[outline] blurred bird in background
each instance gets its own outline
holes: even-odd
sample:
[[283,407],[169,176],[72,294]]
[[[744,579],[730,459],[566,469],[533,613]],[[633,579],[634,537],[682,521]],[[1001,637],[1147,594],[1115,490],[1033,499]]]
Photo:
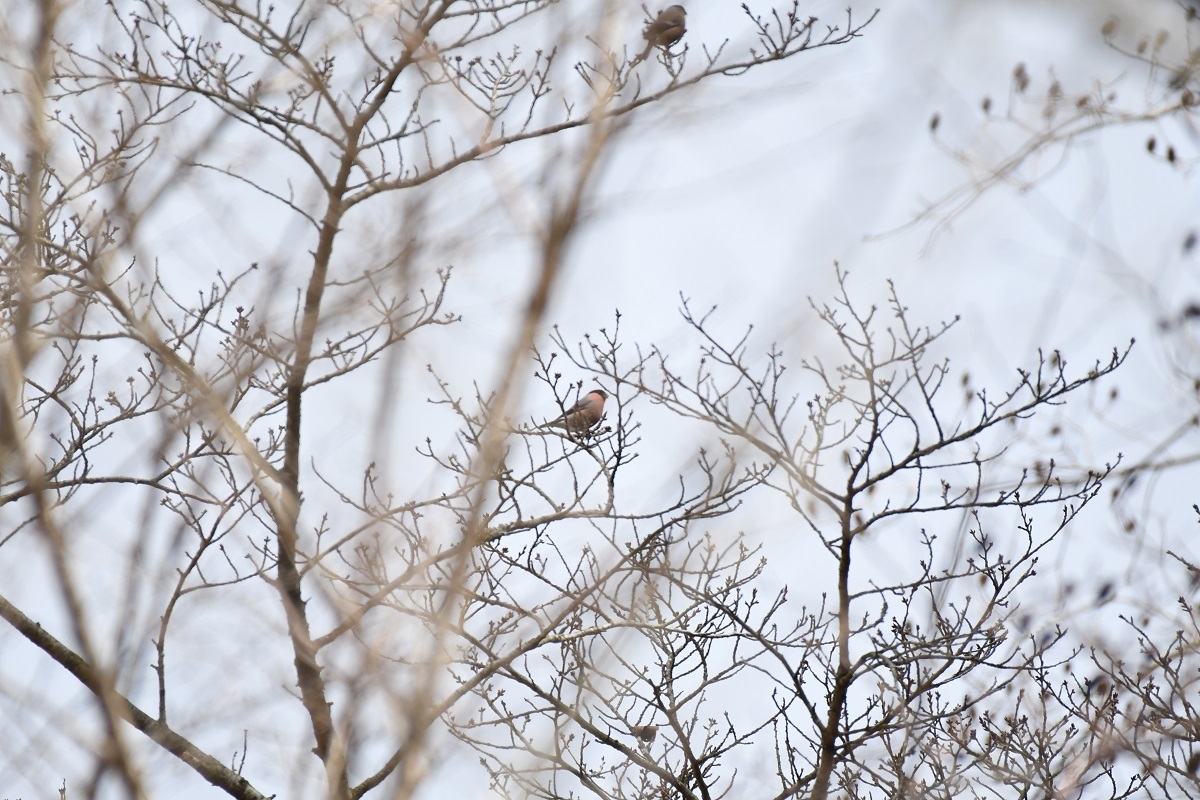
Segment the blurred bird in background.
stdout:
[[639,54],[635,61],[639,62],[646,59],[653,48],[659,47],[665,50],[680,40],[686,32],[686,11],[681,5],[672,5],[659,13],[655,20],[648,21],[642,37],[647,41],[645,49]]
[[605,401],[608,396],[604,390],[596,388],[591,391],[561,416],[537,427],[541,428],[556,427],[565,429],[569,433],[577,433],[589,430],[599,423],[603,415]]
[[658,725],[632,725],[631,729],[634,735],[640,740],[647,743],[653,742],[656,737],[658,730]]

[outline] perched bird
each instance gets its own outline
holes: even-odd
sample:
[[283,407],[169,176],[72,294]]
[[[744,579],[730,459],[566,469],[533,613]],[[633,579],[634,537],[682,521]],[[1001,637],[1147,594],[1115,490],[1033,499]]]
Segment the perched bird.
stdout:
[[685,21],[686,11],[681,5],[673,5],[660,12],[654,20],[648,22],[642,36],[648,42],[645,48],[639,55],[635,61],[641,61],[646,59],[654,47],[668,48],[680,40],[686,32],[686,26]]
[[647,743],[653,742],[656,737],[658,730],[658,725],[633,725],[631,728],[633,734],[640,740]]
[[603,415],[604,405],[608,395],[603,389],[593,389],[573,406],[565,411],[563,415],[538,427],[540,428],[555,427],[563,428],[569,433],[578,433],[591,429],[599,423]]

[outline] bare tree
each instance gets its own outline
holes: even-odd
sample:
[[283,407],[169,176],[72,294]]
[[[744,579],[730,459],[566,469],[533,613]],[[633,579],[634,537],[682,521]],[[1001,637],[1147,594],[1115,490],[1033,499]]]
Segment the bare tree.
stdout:
[[[0,608],[11,625],[74,676],[97,702],[102,726],[73,721],[55,742],[77,740],[90,755],[69,775],[73,794],[95,795],[111,782],[129,797],[151,794],[142,741],[153,742],[220,790],[237,797],[264,797],[260,781],[309,793],[316,779],[331,797],[361,796],[389,779],[397,794],[415,793],[428,766],[430,727],[503,663],[498,661],[453,691],[444,689],[446,659],[470,644],[453,634],[499,575],[489,548],[506,513],[514,530],[572,518],[617,517],[615,501],[592,476],[564,507],[535,482],[543,466],[509,484],[503,419],[518,409],[522,372],[597,175],[634,112],[698,83],[857,38],[871,17],[828,28],[790,8],[745,13],[757,44],[739,53],[695,37],[640,64],[630,57],[641,23],[618,7],[568,8],[550,3],[443,3],[390,6],[353,2],[275,4],[130,2],[71,7],[45,0],[18,6],[4,23],[10,128],[0,161],[4,193],[3,500],[9,568],[42,548],[52,569],[36,593],[6,592]],[[382,486],[366,452],[346,482],[344,468],[319,457],[321,394],[329,385],[378,386],[383,421],[403,344],[457,320],[446,304],[452,255],[491,204],[479,201],[438,214],[438,197],[455,198],[454,177],[473,162],[483,164],[512,226],[532,243],[532,279],[497,370],[484,389],[479,419],[463,435],[464,453],[425,452],[441,468],[426,491]],[[655,510],[662,522],[726,509],[747,478],[730,476]],[[391,753],[361,750],[381,692],[403,706],[390,720]],[[253,679],[235,680],[248,639],[213,632],[262,619]],[[294,758],[259,760],[247,732],[233,761],[213,755],[238,746],[231,734],[252,729],[259,744],[279,735]],[[420,634],[396,655],[367,631],[384,606],[402,612],[379,635]],[[201,744],[207,710],[218,710],[214,745]],[[594,463],[615,473],[626,451],[623,444]],[[502,151],[539,140],[554,143],[509,160]],[[295,684],[298,700],[249,688]],[[271,230],[284,247],[246,246]],[[29,754],[39,748],[32,739],[5,752]],[[49,603],[62,610],[63,626],[51,624]]]
[[[996,392],[966,388],[967,407],[938,348],[952,326],[920,327],[893,292],[885,310],[856,306],[841,272],[838,297],[813,307],[830,338],[803,359],[717,335],[710,316],[681,310],[699,348],[696,357],[624,341],[619,321],[577,343],[557,332],[553,352],[533,350],[600,174],[642,109],[702,82],[857,38],[873,16],[825,27],[793,6],[745,12],[746,52],[690,35],[641,62],[641,20],[614,6],[471,2],[405,6],[328,2],[281,7],[224,2],[107,4],[100,24],[49,0],[14,13],[6,33],[21,89],[6,100],[24,120],[3,149],[4,320],[0,555],[9,574],[32,560],[48,568],[0,593],[0,615],[56,669],[33,703],[11,691],[7,763],[42,788],[53,774],[67,796],[172,796],[206,782],[227,796],[408,797],[475,780],[506,796],[631,798],[948,796],[1067,796],[1085,786],[1107,797],[1127,797],[1107,757],[1119,727],[1095,691],[1060,691],[1049,683],[1062,630],[1024,621],[1039,559],[1096,495],[1111,466],[1071,475],[1012,444],[1012,433],[1120,366],[1123,350],[1077,373],[1052,352]],[[520,312],[496,328],[498,366],[469,391],[448,376],[457,316],[449,294],[484,226],[498,221],[526,237],[529,284],[505,300]],[[605,419],[589,430],[542,428],[521,416],[528,372],[561,412],[596,380],[609,392]],[[395,389],[424,340],[446,341],[433,366],[433,408],[400,432]],[[676,450],[694,466],[664,481],[652,414],[696,434]],[[778,512],[785,541],[770,541],[753,529]],[[355,436],[365,440],[347,457],[331,445]],[[490,185],[494,204],[462,191]],[[261,235],[286,246],[250,246]],[[472,164],[486,180],[465,183]]]
[[[1046,654],[1064,635],[1054,624],[1032,631],[1021,610],[1040,557],[1098,491],[1111,466],[1077,480],[1060,478],[1053,464],[1016,469],[997,485],[984,477],[1006,461],[1011,427],[1113,371],[1126,357],[1121,351],[1072,378],[1058,353],[1045,357],[998,394],[969,389],[970,409],[955,413],[950,367],[932,355],[950,325],[932,329],[914,325],[894,291],[884,321],[879,309],[855,310],[842,274],[837,302],[813,307],[842,351],[836,363],[798,359],[804,381],[789,379],[787,359],[777,350],[755,358],[744,338],[726,343],[710,332],[711,317],[682,308],[699,341],[699,358],[688,364],[656,348],[621,366],[595,343],[574,360],[677,415],[717,427],[733,453],[769,466],[763,484],[783,497],[795,516],[786,544],[763,545],[773,558],[807,554],[832,578],[817,599],[794,583],[769,593],[741,582],[751,550],[707,549],[712,566],[696,571],[671,548],[697,559],[693,543],[668,546],[654,572],[660,585],[650,619],[668,621],[671,637],[650,628],[655,667],[609,679],[614,685],[639,687],[667,743],[645,770],[658,769],[660,796],[705,798],[725,796],[750,769],[755,790],[777,797],[974,796],[1066,796],[1110,768],[1093,754],[1102,730],[1072,725],[1090,701],[1064,697],[1059,704],[1043,689],[1056,662]],[[659,608],[673,594],[709,607],[699,628]],[[707,576],[725,563],[738,577],[713,585]],[[767,749],[750,759],[739,749]],[[760,711],[747,723],[746,704]],[[1106,797],[1129,796],[1115,787]]]
[[[1057,723],[1071,726],[1087,744],[1086,756],[1062,774],[1078,794],[1046,792],[1047,796],[1106,796],[1124,781],[1126,790],[1148,797],[1197,797],[1200,753],[1194,745],[1200,720],[1191,702],[1198,651],[1194,598],[1200,575],[1189,540],[1196,521],[1195,487],[1198,367],[1195,322],[1200,312],[1193,276],[1197,239],[1195,220],[1184,215],[1164,242],[1139,243],[1131,255],[1114,245],[1134,229],[1114,202],[1109,224],[1094,231],[1086,213],[1065,214],[1054,224],[1064,241],[1074,242],[1089,281],[1116,283],[1125,299],[1120,313],[1143,321],[1150,358],[1157,361],[1150,406],[1132,428],[1105,406],[1073,421],[1093,440],[1117,427],[1128,456],[1111,474],[1106,524],[1126,538],[1109,544],[1112,575],[1062,577],[1064,595],[1075,595],[1069,617],[1078,624],[1065,641],[1082,655],[1038,679],[1037,710],[1050,706],[1067,712]],[[1145,165],[1145,171],[1174,172],[1182,186],[1194,189],[1195,139],[1200,81],[1200,24],[1196,3],[1179,0],[1144,16],[1145,5],[1116,3],[1083,11],[1102,15],[1093,30],[1094,44],[1107,58],[1083,59],[1084,68],[1059,54],[1048,54],[1045,63],[1014,63],[1007,96],[979,95],[971,142],[946,133],[942,110],[933,110],[929,126],[935,144],[964,168],[965,178],[926,206],[908,225],[928,227],[930,248],[985,197],[1006,184],[1025,192],[1050,186],[1068,165],[1100,146],[1121,148],[1089,163],[1101,178],[1108,163]],[[988,742],[1004,749],[1042,747],[1051,724],[1039,720],[1039,732],[1015,713],[1021,730]],[[1066,457],[1063,478],[1081,488],[1087,480],[1087,459]],[[1168,197],[1152,206],[1169,226],[1177,219]],[[997,148],[991,155],[981,155],[980,139]],[[1074,79],[1058,78],[1057,68],[1077,74]]]

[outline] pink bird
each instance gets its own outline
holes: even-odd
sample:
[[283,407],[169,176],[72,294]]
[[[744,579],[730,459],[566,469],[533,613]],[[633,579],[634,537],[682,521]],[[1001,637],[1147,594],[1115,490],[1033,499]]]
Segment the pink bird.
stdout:
[[564,429],[569,433],[579,433],[590,429],[596,426],[603,416],[604,405],[608,395],[602,389],[594,389],[586,395],[559,417],[538,427],[540,428],[553,427],[559,427]]

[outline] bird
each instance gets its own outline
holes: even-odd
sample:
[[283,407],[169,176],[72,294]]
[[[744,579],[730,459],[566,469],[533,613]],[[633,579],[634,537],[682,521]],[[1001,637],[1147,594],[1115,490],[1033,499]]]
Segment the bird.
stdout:
[[640,740],[647,743],[653,742],[656,737],[658,730],[658,725],[633,725],[631,728],[633,734]]
[[597,388],[592,390],[574,405],[557,418],[542,425],[538,428],[559,427],[564,429],[569,433],[578,433],[586,431],[596,426],[600,421],[603,415],[604,405],[608,395],[604,390]]
[[685,21],[686,11],[681,5],[673,5],[660,12],[654,20],[648,21],[642,36],[647,42],[646,47],[635,60],[639,62],[646,59],[654,47],[660,47],[665,50],[680,40],[686,32],[686,26]]

